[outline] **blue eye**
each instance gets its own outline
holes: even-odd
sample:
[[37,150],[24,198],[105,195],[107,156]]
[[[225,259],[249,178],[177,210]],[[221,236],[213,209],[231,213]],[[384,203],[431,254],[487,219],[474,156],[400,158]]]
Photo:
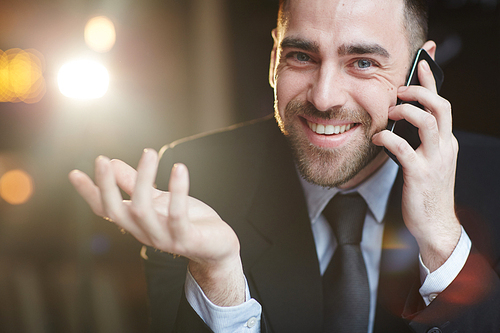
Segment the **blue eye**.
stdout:
[[365,69],[371,67],[373,65],[372,62],[366,59],[359,59],[361,60],[357,60],[356,63],[357,67],[361,69]]
[[296,59],[301,62],[306,62],[310,60],[310,58],[307,54],[299,52],[297,53],[296,54]]

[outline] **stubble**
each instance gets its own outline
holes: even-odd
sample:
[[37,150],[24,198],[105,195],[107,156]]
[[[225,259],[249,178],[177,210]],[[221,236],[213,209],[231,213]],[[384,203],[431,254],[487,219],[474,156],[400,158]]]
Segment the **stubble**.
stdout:
[[[296,164],[302,176],[311,183],[326,187],[337,187],[349,181],[365,167],[378,155],[382,148],[375,145],[371,142],[371,137],[383,128],[371,130],[372,120],[368,113],[363,109],[336,108],[326,111],[319,111],[311,103],[292,100],[286,106],[284,119],[282,119],[276,107],[275,117],[282,131],[286,137],[292,150]],[[340,148],[326,148],[316,146],[310,143],[304,133],[303,127],[298,118],[300,116],[308,116],[319,119],[333,119],[357,122],[364,131],[363,135],[350,140],[346,145]]]

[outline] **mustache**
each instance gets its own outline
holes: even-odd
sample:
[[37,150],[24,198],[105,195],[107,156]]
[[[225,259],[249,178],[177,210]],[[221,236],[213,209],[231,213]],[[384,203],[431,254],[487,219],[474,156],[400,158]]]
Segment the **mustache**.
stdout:
[[362,108],[357,109],[344,107],[339,107],[331,108],[325,111],[319,111],[311,102],[303,102],[295,100],[291,100],[285,107],[285,114],[288,116],[307,116],[319,119],[328,120],[334,119],[338,120],[353,121],[357,123],[360,123],[369,127],[372,121],[368,113]]

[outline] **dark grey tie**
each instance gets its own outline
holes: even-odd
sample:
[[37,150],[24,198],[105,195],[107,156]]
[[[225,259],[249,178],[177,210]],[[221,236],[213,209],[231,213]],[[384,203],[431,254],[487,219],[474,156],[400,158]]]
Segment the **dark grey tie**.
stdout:
[[370,295],[366,268],[360,246],[364,221],[366,215],[367,205],[363,198],[357,192],[349,194],[337,194],[328,204],[322,213],[331,225],[337,241],[337,248],[323,276],[324,300],[324,333],[366,333],[368,328],[369,306]]

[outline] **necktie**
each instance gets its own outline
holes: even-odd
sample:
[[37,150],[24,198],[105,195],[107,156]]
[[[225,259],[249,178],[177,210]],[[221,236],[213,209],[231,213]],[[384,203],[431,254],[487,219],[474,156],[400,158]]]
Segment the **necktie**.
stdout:
[[324,312],[324,333],[366,333],[368,328],[369,306],[369,299],[370,295],[366,267],[362,255],[360,245],[367,206],[363,198],[357,192],[345,195],[338,194],[330,201],[322,213],[331,225],[338,244],[334,254],[323,276]]

